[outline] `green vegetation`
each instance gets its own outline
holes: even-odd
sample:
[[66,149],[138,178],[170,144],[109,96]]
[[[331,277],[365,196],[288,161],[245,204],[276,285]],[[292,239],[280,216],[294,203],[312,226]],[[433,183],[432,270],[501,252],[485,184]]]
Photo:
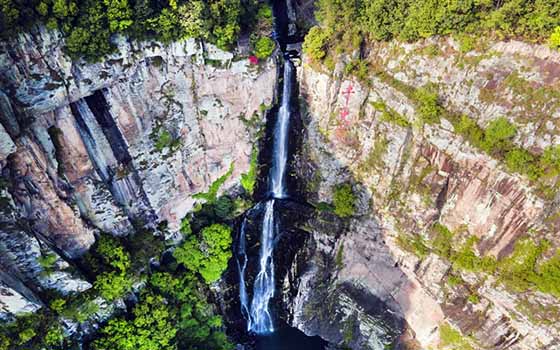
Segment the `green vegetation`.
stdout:
[[[529,238],[518,241],[510,255],[498,261],[493,256],[480,256],[475,253],[475,245],[478,241],[477,237],[469,236],[463,244],[454,243],[458,240],[455,234],[442,224],[437,223],[432,226],[431,238],[428,242],[416,237],[412,238],[406,236],[397,238],[397,242],[405,249],[413,252],[421,257],[431,251],[439,255],[452,263],[455,270],[466,271],[490,274],[497,276],[498,280],[513,290],[520,292],[531,290],[536,290],[553,295],[560,299],[560,250],[550,252],[550,245],[546,240],[536,243]],[[448,285],[453,286],[460,283],[460,278],[452,275],[448,279]]]
[[312,27],[307,34],[304,42],[302,47],[304,51],[311,59],[316,60],[322,60],[326,55],[326,49],[328,37],[327,30],[324,30],[318,27]]
[[406,118],[387,106],[383,101],[377,101],[379,102],[372,103],[373,107],[377,110],[383,113],[380,118],[383,121],[387,122],[403,127],[408,127],[410,124]]
[[231,255],[230,247],[232,242],[231,229],[227,226],[220,224],[214,224],[203,229],[200,234],[200,237],[194,236],[189,237],[182,245],[175,250],[174,255],[178,262],[183,264],[188,270],[201,275],[207,283],[212,283],[218,280],[223,272],[226,268]]
[[112,301],[121,297],[131,290],[133,282],[128,273],[130,265],[130,256],[119,243],[117,240],[105,235],[98,240],[95,252],[99,255],[106,266],[110,267],[110,269],[99,274],[94,283],[94,287],[105,300]]
[[234,166],[233,168],[233,163],[231,163],[229,169],[226,173],[215,180],[210,186],[207,192],[195,194],[192,198],[202,199],[209,203],[214,203],[217,199],[217,194],[220,188],[231,175],[233,172]]
[[355,209],[356,196],[355,195],[350,184],[347,183],[336,186],[334,190],[333,197],[334,213],[342,218],[349,217],[354,215]]
[[[560,46],[560,7],[557,0],[524,1],[510,0],[496,2],[490,1],[466,0],[437,1],[427,0],[416,1],[406,0],[359,0],[353,1],[321,0],[316,3],[318,8],[316,14],[320,27],[311,28],[303,46],[305,53],[313,60],[325,60],[331,52],[334,55],[344,52],[350,53],[366,41],[389,40],[395,38],[406,41],[413,41],[435,35],[470,34],[486,36],[523,38],[532,41],[543,41],[548,40],[551,46],[556,47]],[[464,40],[460,50],[467,51],[474,46]]]
[[253,194],[257,179],[258,163],[258,148],[255,147],[252,152],[251,157],[249,169],[247,173],[241,175],[241,184],[246,193],[250,196]]
[[[134,292],[135,298],[128,299],[127,308],[123,310],[116,309],[116,313],[107,323],[103,324],[90,347],[95,350],[166,349],[212,349],[229,350],[233,348],[224,333],[221,317],[216,316],[212,305],[207,302],[208,289],[207,284],[219,278],[225,268],[231,255],[231,230],[228,226],[212,223],[223,219],[216,215],[214,208],[220,206],[221,196],[214,203],[201,205],[200,211],[186,217],[181,224],[181,231],[187,241],[177,249],[178,260],[160,264],[155,272],[148,268],[149,260],[163,253],[164,243],[150,231],[138,231],[131,237],[117,238],[102,234],[81,262],[86,274],[95,279],[94,288],[80,294],[63,297],[55,293],[47,295],[49,304],[34,314],[20,316],[13,322],[0,325],[0,349],[19,350],[67,349],[79,347],[73,340],[65,338],[61,317],[82,324],[92,317],[105,302],[100,302],[100,297],[108,301],[117,299],[132,291],[132,284],[138,282]],[[186,255],[194,258],[186,262],[182,260]],[[160,225],[159,230],[166,230],[166,225]]]
[[23,31],[30,30],[33,24],[40,22],[45,23],[48,28],[61,30],[66,40],[66,48],[69,54],[74,57],[82,56],[91,61],[98,60],[117,49],[109,39],[115,34],[125,34],[137,39],[153,38],[166,43],[187,38],[198,38],[207,40],[224,49],[230,48],[235,42],[240,31],[255,27],[257,12],[261,14],[257,0],[214,0],[206,1],[196,0],[192,1],[178,0],[161,1],[133,0],[105,0],[101,1],[89,0],[82,1],[70,0],[1,0],[0,25],[2,37],[7,38]]
[[412,237],[408,235],[403,234],[399,234],[397,237],[396,242],[401,248],[421,258],[426,257],[430,252],[422,236],[418,235],[412,235]]
[[549,45],[553,48],[560,49],[560,26],[557,26],[554,31],[550,36],[549,41]]
[[43,270],[42,274],[47,276],[51,274],[54,270],[54,267],[58,259],[55,253],[49,253],[45,255],[41,255],[38,259],[38,261]]
[[269,57],[273,52],[275,48],[275,42],[271,39],[268,37],[261,37],[255,42],[254,49],[254,53],[257,58],[261,59],[265,59]]
[[441,111],[438,101],[438,94],[430,87],[424,87],[416,90],[415,95],[415,101],[417,101],[417,111],[422,121],[427,124],[434,124],[439,122]]
[[[513,141],[517,133],[517,127],[505,117],[499,117],[490,121],[486,128],[482,128],[472,119],[464,115],[457,115],[448,111],[439,104],[436,92],[436,86],[430,85],[420,89],[407,85],[384,72],[380,71],[376,73],[379,78],[394,88],[401,92],[415,104],[423,122],[428,123],[444,118],[452,124],[456,133],[460,135],[473,146],[495,158],[504,162],[510,171],[517,172],[528,177],[528,179],[536,183],[536,186],[543,197],[552,198],[557,191],[555,183],[555,177],[560,174],[560,146],[550,146],[540,155],[534,154],[516,145]],[[373,106],[380,111],[384,108],[382,103],[377,103]]]
[[457,349],[466,350],[473,350],[473,348],[469,341],[457,330],[450,325],[446,323],[440,326],[439,329],[441,343],[440,344],[443,349],[448,349],[453,350]]
[[342,269],[344,266],[344,244],[341,244],[338,250],[335,258],[335,262],[336,266],[338,269]]

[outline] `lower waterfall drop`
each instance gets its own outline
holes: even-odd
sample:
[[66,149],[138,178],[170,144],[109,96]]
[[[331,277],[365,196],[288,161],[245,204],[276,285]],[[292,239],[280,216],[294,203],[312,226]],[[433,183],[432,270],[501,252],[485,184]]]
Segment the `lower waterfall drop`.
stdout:
[[274,332],[274,327],[272,318],[269,307],[270,301],[274,295],[275,291],[274,263],[273,260],[274,242],[276,235],[277,227],[274,217],[274,206],[275,200],[273,199],[266,202],[265,210],[263,220],[259,264],[259,271],[254,282],[253,295],[248,323],[248,330],[260,334],[264,334]]

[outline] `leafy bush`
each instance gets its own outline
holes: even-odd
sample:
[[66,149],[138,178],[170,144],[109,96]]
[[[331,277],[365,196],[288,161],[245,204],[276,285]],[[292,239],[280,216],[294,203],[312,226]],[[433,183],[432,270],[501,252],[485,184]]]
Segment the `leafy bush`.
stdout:
[[354,193],[350,184],[342,184],[335,187],[333,197],[334,213],[340,217],[348,217],[353,215],[355,211],[355,207],[356,197]]
[[49,253],[45,255],[41,255],[38,259],[39,265],[45,270],[41,273],[47,276],[51,274],[53,272],[55,264],[58,259],[57,255],[53,253]]
[[417,103],[417,110],[420,116],[421,120],[425,123],[430,124],[434,124],[439,122],[441,111],[438,101],[438,94],[434,92],[429,88],[421,88],[416,91],[415,96]]
[[491,154],[503,154],[512,148],[512,140],[517,133],[517,129],[509,120],[503,117],[499,117],[490,122],[485,130],[485,137],[482,146],[485,151]]
[[554,31],[550,36],[549,41],[550,46],[553,48],[560,49],[560,26],[557,26]]
[[175,250],[173,254],[177,261],[182,264],[189,270],[200,274],[207,283],[212,283],[218,280],[223,272],[227,268],[227,264],[231,256],[231,252],[230,247],[232,243],[231,230],[229,227],[221,224],[214,224],[205,228],[201,231],[200,238],[195,237],[191,237]]
[[435,223],[432,228],[435,235],[433,239],[432,246],[435,252],[439,255],[447,259],[450,259],[452,255],[452,247],[453,233],[445,226],[439,223]]
[[144,294],[140,302],[133,308],[133,320],[127,320],[123,318],[111,319],[106,326],[101,329],[101,337],[93,342],[93,348],[97,350],[121,350],[134,349],[143,350],[156,349],[169,350],[176,349],[176,345],[173,343],[177,330],[173,325],[173,316],[163,297],[158,295]]
[[256,41],[254,51],[255,56],[260,59],[265,59],[269,57],[273,52],[275,48],[275,42],[271,39],[268,37],[261,37]]
[[95,288],[103,298],[109,301],[113,301],[121,297],[130,291],[132,287],[132,281],[125,273],[121,272],[106,272],[97,276],[97,277],[94,283]]
[[47,346],[54,347],[59,347],[61,346],[64,339],[64,336],[62,328],[58,325],[53,325],[48,331],[45,337],[44,341]]
[[[510,171],[521,173],[529,173],[535,162],[535,157],[531,153],[524,149],[516,148],[506,153],[505,160],[507,166]],[[529,177],[535,179],[539,177],[535,170],[531,171],[532,175]]]
[[422,236],[421,235],[413,234],[411,238],[409,235],[399,234],[396,241],[399,246],[403,249],[414,254],[419,257],[422,258],[426,257],[429,253],[429,249],[426,245]]
[[303,52],[313,60],[317,61],[321,60],[326,56],[326,52],[327,40],[328,36],[325,31],[319,27],[315,26],[310,29],[308,33],[305,37],[304,42],[302,46]]

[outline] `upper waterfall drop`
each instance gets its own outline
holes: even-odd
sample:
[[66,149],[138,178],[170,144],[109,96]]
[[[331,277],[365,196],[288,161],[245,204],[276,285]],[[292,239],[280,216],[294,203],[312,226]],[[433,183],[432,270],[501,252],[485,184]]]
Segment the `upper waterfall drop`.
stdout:
[[273,152],[272,166],[270,170],[269,183],[269,190],[272,198],[282,199],[287,197],[285,182],[285,176],[289,147],[288,142],[288,138],[291,110],[292,85],[294,66],[290,60],[287,58],[284,64],[283,83],[283,88],[281,104],[278,113],[278,117],[274,129]]

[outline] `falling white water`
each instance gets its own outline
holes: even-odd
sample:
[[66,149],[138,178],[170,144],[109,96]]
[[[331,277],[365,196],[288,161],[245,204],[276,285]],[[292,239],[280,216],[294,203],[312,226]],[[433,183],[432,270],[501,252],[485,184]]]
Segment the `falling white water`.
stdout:
[[259,262],[259,272],[255,279],[253,290],[253,298],[251,303],[250,316],[248,322],[248,330],[260,334],[270,333],[274,331],[274,327],[268,304],[274,295],[275,289],[274,267],[273,256],[275,234],[277,229],[274,218],[274,206],[275,200],[271,199],[266,203],[263,221]]
[[274,215],[274,205],[277,199],[287,198],[285,178],[289,148],[288,135],[289,129],[291,98],[294,69],[292,62],[287,59],[284,66],[282,99],[274,129],[273,137],[272,164],[269,175],[269,194],[271,198],[264,203],[265,207],[263,216],[259,258],[258,273],[254,281],[252,299],[249,308],[245,276],[247,265],[247,260],[245,234],[245,220],[243,221],[240,234],[237,257],[239,276],[241,312],[247,320],[247,330],[259,334],[265,334],[274,332],[274,324],[269,305],[275,293],[274,263],[273,259],[274,243],[278,228]]
[[239,274],[239,287],[241,307],[241,311],[244,317],[249,320],[250,324],[250,318],[247,292],[245,282],[245,273],[247,265],[246,243],[245,232],[247,218],[245,217],[243,220],[240,231],[238,247],[237,256],[237,262]]
[[289,148],[288,145],[288,134],[290,117],[291,95],[292,85],[293,65],[290,60],[286,60],[284,65],[283,84],[283,91],[281,105],[279,109],[278,116],[274,130],[273,149],[273,155],[271,171],[269,181],[270,190],[272,197],[280,199],[286,197],[285,188],[285,173]]

